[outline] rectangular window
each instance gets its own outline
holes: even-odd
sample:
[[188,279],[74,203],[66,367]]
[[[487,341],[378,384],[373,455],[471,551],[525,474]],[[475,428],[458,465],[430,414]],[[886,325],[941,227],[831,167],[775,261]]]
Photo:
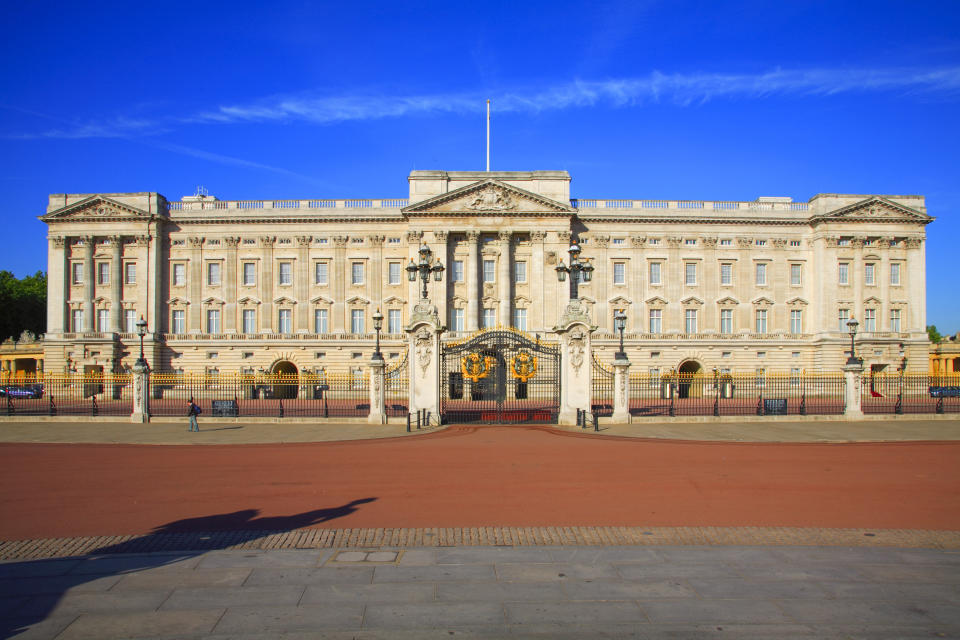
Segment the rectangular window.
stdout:
[[97,279],[97,283],[103,285],[109,284],[110,280],[109,273],[110,269],[108,268],[110,267],[109,263],[98,263],[97,266],[97,271],[98,275]]
[[76,333],[80,333],[84,332],[83,311],[81,310],[73,310],[71,316],[71,327],[72,331]]
[[876,309],[864,309],[864,331],[869,332],[876,332]]
[[451,320],[452,330],[456,332],[463,332],[464,330],[465,311],[461,308],[456,308],[451,310]]
[[208,285],[213,286],[219,286],[221,283],[221,266],[219,262],[208,263]]
[[697,281],[696,267],[697,267],[696,263],[685,263],[685,285],[696,285]]
[[493,328],[496,323],[496,313],[495,309],[491,308],[484,308],[483,311],[482,322],[483,320],[483,328]]
[[495,261],[491,260],[483,260],[483,283],[491,283],[495,282]]
[[527,263],[524,261],[519,261],[514,263],[514,281],[517,283],[525,283],[527,280],[527,269],[526,271]]
[[733,265],[730,263],[722,263],[720,266],[720,285],[731,285],[732,281]]
[[649,312],[649,332],[652,334],[659,334],[662,330],[662,310],[658,309],[651,309]]
[[388,283],[391,285],[399,285],[401,282],[402,264],[398,262],[390,262],[388,266]]
[[802,324],[802,310],[791,310],[790,315],[790,334],[799,334],[803,333]]
[[696,245],[696,240],[694,239],[684,239],[684,244],[688,246],[692,246]]
[[186,282],[186,265],[182,263],[177,263],[172,266],[172,281],[173,286],[184,286]]
[[838,263],[838,284],[843,285],[849,285],[849,263]]
[[732,239],[726,238],[724,239],[720,239],[719,241],[719,245],[724,246],[731,246],[732,244]]
[[615,262],[613,265],[613,285],[625,285],[625,270],[626,264],[622,262]]
[[252,309],[246,309],[242,311],[242,332],[245,334],[251,334],[256,333],[256,311]]
[[842,332],[847,332],[848,330],[847,323],[850,317],[849,313],[849,309],[839,309],[838,314],[838,330]]
[[353,309],[351,312],[351,333],[356,334],[360,334],[364,333],[364,320],[365,322],[364,311],[361,309]]
[[328,263],[324,262],[319,262],[315,264],[315,284],[322,285],[328,285]]
[[185,334],[185,312],[182,310],[172,310],[171,332],[174,334]]
[[767,281],[767,263],[756,263],[756,285],[766,285]]
[[756,333],[761,334],[766,334],[768,329],[767,322],[767,310],[760,309],[756,311]]
[[720,332],[723,334],[731,334],[733,331],[733,310],[729,309],[722,309],[720,313]]
[[890,332],[901,332],[901,323],[900,325],[901,314],[900,310],[896,309],[890,311]]
[[291,285],[293,280],[292,273],[292,262],[279,262],[279,285]]
[[105,332],[109,330],[109,310],[101,309],[97,310],[96,319],[96,332]]
[[136,263],[131,262],[125,264],[125,283],[131,285],[136,283]]
[[865,263],[864,280],[864,284],[869,286],[875,284],[875,264],[871,263]]
[[452,281],[456,283],[464,282],[464,264],[462,260],[453,260],[452,263]]
[[207,311],[207,334],[216,334],[220,333],[220,310],[211,309]]
[[351,265],[351,283],[354,285],[362,285],[364,282],[364,263],[360,262],[353,262]]
[[900,263],[892,263],[890,266],[890,286],[899,286],[901,282],[900,274],[901,274]]
[[802,265],[798,264],[790,264],[790,284],[794,286],[798,286],[802,284]]
[[685,333],[690,334],[696,334],[698,330],[697,325],[697,309],[687,309],[685,312]]
[[252,262],[244,262],[242,266],[243,280],[243,285],[252,286],[256,284],[256,263]]
[[137,321],[136,310],[124,310],[124,329],[125,333],[131,334],[136,332],[136,323]]
[[390,334],[400,334],[402,329],[401,324],[401,310],[397,309],[390,309],[388,312],[388,321],[387,332]]
[[513,324],[514,328],[522,331],[526,331],[527,327],[527,309],[514,309],[514,320]]
[[292,333],[292,310],[288,309],[280,309],[278,312],[278,332],[282,334],[288,334]]
[[71,266],[72,280],[72,284],[78,285],[83,283],[83,264],[78,262],[74,262]]
[[649,280],[651,285],[658,285],[662,284],[662,263],[658,262],[651,262],[649,266]]
[[318,334],[324,334],[328,333],[328,309],[315,309],[314,326],[314,332]]

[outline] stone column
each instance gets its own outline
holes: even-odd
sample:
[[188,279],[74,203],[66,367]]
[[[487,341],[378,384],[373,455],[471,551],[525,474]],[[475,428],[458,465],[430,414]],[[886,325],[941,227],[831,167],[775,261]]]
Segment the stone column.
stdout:
[[223,239],[226,249],[224,294],[223,321],[225,334],[237,334],[237,306],[236,302],[239,297],[238,292],[238,259],[237,254],[240,237],[231,236]]
[[633,331],[639,333],[644,333],[648,331],[648,321],[647,308],[643,302],[646,298],[646,290],[648,277],[644,251],[646,244],[646,237],[640,236],[631,236],[630,241],[632,247],[628,290],[630,299],[633,301],[627,331]]
[[631,365],[630,361],[625,358],[623,359],[615,358],[613,362],[614,374],[614,405],[612,417],[612,422],[620,424],[629,423],[631,420],[629,409],[629,369]]
[[273,311],[274,289],[276,284],[274,276],[274,244],[277,239],[273,236],[261,236],[259,240],[261,247],[261,253],[263,262],[262,275],[259,287],[261,292],[260,297],[262,302],[259,321],[262,333],[273,333],[274,322]]
[[[547,327],[545,316],[545,297],[549,290],[545,274],[544,263],[545,259],[544,250],[544,241],[547,233],[543,231],[533,231],[530,233],[531,245],[530,272],[528,278],[530,291],[535,291],[539,288],[541,292],[540,299],[533,301],[531,315],[528,319],[530,330],[535,331],[541,331]],[[552,280],[556,280],[555,275],[551,273]],[[532,298],[538,298],[534,294]]]
[[138,362],[133,365],[133,411],[131,415],[131,422],[136,423],[144,423],[149,422],[149,367]]
[[368,418],[368,422],[372,424],[386,424],[387,420],[385,410],[385,380],[384,376],[385,368],[385,362],[382,357],[378,358],[375,357],[370,360],[370,382],[369,386],[370,400],[370,412]]
[[435,305],[422,301],[414,307],[410,322],[405,329],[408,337],[409,397],[409,412],[413,413],[422,410],[428,410],[432,422],[440,419],[440,336],[444,330]]
[[202,249],[203,237],[191,237],[187,239],[190,252],[188,281],[189,311],[190,318],[188,323],[189,333],[202,333],[206,330],[203,317],[202,290],[203,275],[202,260]]
[[844,412],[844,416],[849,419],[863,419],[861,391],[863,368],[862,364],[848,364],[843,367],[845,385],[844,390],[844,399],[845,403]]
[[[163,321],[158,314],[151,317],[150,295],[153,290],[162,290],[160,282],[164,282],[164,277],[159,271],[159,261],[150,251],[151,236],[145,234],[136,236],[134,240],[135,254],[138,266],[135,309],[138,319],[142,314],[148,323],[148,330],[158,333],[164,332],[166,324],[169,320]],[[159,240],[154,243],[154,255],[159,251]],[[153,293],[155,299],[164,299],[164,296]],[[164,264],[169,268],[166,260]]]
[[613,331],[613,324],[612,315],[608,310],[609,306],[608,300],[611,295],[612,273],[612,264],[608,257],[608,248],[610,237],[606,235],[592,234],[592,238],[585,253],[591,253],[595,251],[594,255],[584,256],[592,260],[595,267],[593,274],[592,291],[596,301],[594,310],[599,326],[603,328],[604,333],[609,333]]
[[346,247],[348,240],[347,236],[334,236],[332,239],[334,243],[333,282],[334,301],[332,307],[332,333],[344,333],[349,324],[345,316],[346,312],[345,296],[348,267],[346,257]]
[[111,294],[110,298],[109,325],[108,330],[114,333],[121,333],[123,311],[122,302],[122,283],[123,273],[122,260],[123,238],[117,234],[110,237],[111,257],[110,272],[111,270],[110,290]]
[[51,236],[49,249],[47,289],[47,332],[51,334],[59,334],[69,330],[69,320],[66,309],[66,303],[68,296],[71,275],[69,271],[66,248],[68,244],[68,238],[61,236]]
[[95,278],[93,257],[95,245],[94,246],[95,238],[92,236],[83,236],[84,247],[83,270],[84,279],[83,284],[83,300],[84,332],[96,331],[96,320],[94,316],[94,307],[93,303]]
[[294,290],[297,303],[296,312],[296,317],[294,322],[293,331],[298,334],[309,333],[313,331],[310,315],[309,290],[310,276],[310,264],[309,251],[312,240],[312,236],[296,236],[297,250],[297,270]]
[[578,410],[590,411],[592,403],[592,363],[591,334],[597,327],[592,325],[586,309],[579,300],[572,300],[567,306],[559,323],[553,330],[560,337],[561,351],[560,410],[558,423],[562,425],[575,425]]
[[511,268],[512,232],[507,230],[498,232],[500,251],[497,279],[499,303],[498,319],[500,326],[509,327],[513,323],[510,315],[512,306],[511,281]]
[[434,259],[440,260],[445,268],[445,270],[442,275],[443,280],[439,284],[435,284],[434,288],[433,301],[437,307],[439,316],[443,322],[449,322],[448,307],[448,284],[452,274],[448,251],[448,243],[449,233],[446,231],[433,231],[434,245],[431,249],[433,252]]
[[475,332],[479,327],[479,283],[481,275],[479,259],[480,232],[476,231],[468,231],[466,235],[468,246],[468,258],[464,270],[467,288],[467,302],[465,327],[467,332]]
[[383,296],[383,245],[386,237],[382,235],[369,235],[367,239],[371,248],[370,256],[369,273],[367,288],[368,298],[371,300],[374,310],[380,307]]

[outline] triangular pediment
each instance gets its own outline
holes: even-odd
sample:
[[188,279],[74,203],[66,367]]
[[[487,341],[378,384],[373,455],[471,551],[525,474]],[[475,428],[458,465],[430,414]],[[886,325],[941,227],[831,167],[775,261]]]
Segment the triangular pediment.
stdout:
[[631,305],[632,301],[623,296],[617,296],[608,300],[608,304],[619,305]]
[[731,296],[727,296],[717,301],[717,305],[739,305],[739,301]]
[[871,305],[880,305],[881,301],[877,298],[873,296],[870,296],[864,300],[864,304]]
[[293,305],[297,303],[297,301],[292,299],[285,296],[281,296],[273,300],[273,304],[288,305]]
[[316,305],[321,304],[325,304],[329,305],[333,304],[333,300],[329,298],[322,295],[311,298],[310,303]]
[[644,301],[646,305],[653,306],[665,306],[667,303],[667,301],[661,297],[655,296]]
[[879,196],[875,196],[813,218],[812,222],[845,222],[852,221],[875,222],[912,222],[926,224],[934,220],[931,216],[912,208]]
[[222,305],[226,303],[221,299],[212,296],[206,298],[202,300],[203,304],[212,305]]
[[252,304],[258,305],[262,303],[260,300],[254,297],[249,296],[245,296],[237,300],[238,303],[243,305]]
[[180,305],[189,305],[190,301],[178,297],[174,297],[166,301],[166,304],[171,306]]
[[40,220],[46,222],[54,222],[67,220],[110,221],[143,220],[147,221],[156,217],[141,209],[121,203],[105,196],[95,195],[40,216]]
[[386,305],[393,304],[397,304],[401,305],[406,304],[406,300],[394,295],[392,295],[382,300],[382,304]]
[[569,205],[494,179],[486,179],[413,204],[403,209],[403,213],[419,215],[479,215],[513,216],[534,214],[539,215],[571,215],[575,211]]
[[703,300],[695,296],[690,296],[680,301],[683,305],[703,305]]
[[787,305],[794,306],[804,306],[808,305],[808,301],[800,297],[795,297],[787,301]]
[[765,297],[761,296],[762,297],[758,297],[751,301],[752,305],[763,306],[769,306],[773,304],[771,300]]
[[369,305],[371,301],[368,299],[361,296],[354,296],[345,301],[349,304],[355,305],[359,304],[364,305]]

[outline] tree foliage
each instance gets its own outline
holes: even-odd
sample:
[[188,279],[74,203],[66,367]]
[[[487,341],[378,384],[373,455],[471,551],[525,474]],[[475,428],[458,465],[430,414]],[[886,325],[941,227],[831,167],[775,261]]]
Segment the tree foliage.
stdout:
[[46,331],[46,312],[47,280],[46,273],[39,271],[33,275],[19,279],[11,272],[4,270],[0,272],[0,340],[10,337],[17,339],[23,331],[29,330],[39,337]]
[[926,328],[930,342],[935,343],[939,343],[943,340],[943,336],[940,334],[935,325],[928,325]]

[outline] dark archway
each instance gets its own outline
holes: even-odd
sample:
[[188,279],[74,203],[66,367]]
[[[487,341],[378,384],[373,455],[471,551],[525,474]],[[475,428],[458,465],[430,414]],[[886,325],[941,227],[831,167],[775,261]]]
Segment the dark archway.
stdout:
[[702,396],[703,366],[698,362],[693,360],[683,361],[678,369],[678,398],[683,398],[698,397]]
[[298,393],[298,369],[292,362],[284,360],[274,364],[271,372],[274,376],[273,393],[273,397],[279,399],[293,399],[297,397]]

